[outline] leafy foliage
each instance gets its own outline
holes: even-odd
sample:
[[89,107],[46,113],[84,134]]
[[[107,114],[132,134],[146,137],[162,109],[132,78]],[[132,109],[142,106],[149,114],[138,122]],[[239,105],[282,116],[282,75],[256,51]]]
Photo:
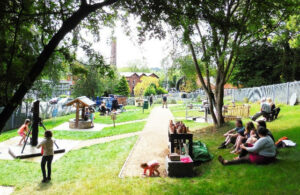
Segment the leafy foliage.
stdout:
[[116,94],[124,96],[129,96],[130,94],[130,89],[127,81],[125,77],[123,75],[119,81],[118,85],[116,87],[116,91],[115,89]]
[[159,86],[159,79],[158,79],[154,77],[147,77],[145,76],[141,78],[141,82],[137,83],[134,89],[134,92],[135,96],[142,96],[147,88],[152,85],[153,87],[153,85],[157,87]]

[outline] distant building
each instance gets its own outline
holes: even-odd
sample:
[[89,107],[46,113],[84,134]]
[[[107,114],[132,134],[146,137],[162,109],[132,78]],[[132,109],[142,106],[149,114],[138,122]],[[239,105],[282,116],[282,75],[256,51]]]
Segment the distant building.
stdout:
[[149,77],[153,77],[159,79],[159,77],[154,73],[148,73],[132,72],[121,72],[120,75],[125,77],[129,85],[130,91],[133,96],[134,94],[134,89],[137,83],[141,82],[141,78],[144,76]]

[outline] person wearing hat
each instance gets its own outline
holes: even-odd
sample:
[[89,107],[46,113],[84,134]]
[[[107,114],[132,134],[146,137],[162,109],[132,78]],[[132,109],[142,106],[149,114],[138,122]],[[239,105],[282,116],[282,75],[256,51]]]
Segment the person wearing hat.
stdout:
[[260,112],[258,112],[251,118],[254,122],[255,121],[261,116],[263,116],[267,118],[267,117],[271,112],[271,108],[270,103],[269,105],[266,101],[266,98],[262,98],[261,103],[261,108]]

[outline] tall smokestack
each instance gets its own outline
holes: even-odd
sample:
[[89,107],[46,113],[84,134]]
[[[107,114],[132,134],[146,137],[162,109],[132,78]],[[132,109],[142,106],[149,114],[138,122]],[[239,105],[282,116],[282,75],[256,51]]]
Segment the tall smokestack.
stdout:
[[116,43],[117,45],[116,41],[116,37],[112,37],[111,46],[111,51],[110,64],[113,66],[117,66],[117,63],[116,56],[117,58],[116,54],[117,56],[116,45],[117,47]]

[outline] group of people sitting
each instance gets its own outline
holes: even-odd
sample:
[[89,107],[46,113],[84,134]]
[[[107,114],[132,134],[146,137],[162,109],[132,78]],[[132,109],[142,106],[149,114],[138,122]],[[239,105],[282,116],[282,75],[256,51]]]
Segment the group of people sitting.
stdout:
[[111,109],[106,106],[106,102],[104,101],[102,101],[100,106],[99,107],[100,116],[101,115],[108,115],[111,111],[115,111],[120,108],[120,106],[118,102],[116,95],[112,101],[112,104]]
[[262,98],[261,101],[261,110],[254,115],[251,119],[254,121],[255,121],[261,116],[263,116],[264,117],[266,121],[271,121],[275,119],[277,119],[278,115],[280,111],[280,109],[278,106],[277,108],[274,102],[273,102],[271,98]]
[[267,164],[273,162],[276,158],[276,150],[275,141],[273,136],[271,132],[267,129],[265,121],[261,120],[257,122],[257,128],[252,122],[248,122],[245,129],[242,122],[239,118],[238,120],[236,120],[235,128],[229,131],[224,134],[225,140],[220,146],[219,149],[223,149],[227,148],[229,144],[233,143],[233,149],[231,152],[239,155],[231,161],[226,160],[221,156],[217,159],[224,165],[237,164],[244,163]]

